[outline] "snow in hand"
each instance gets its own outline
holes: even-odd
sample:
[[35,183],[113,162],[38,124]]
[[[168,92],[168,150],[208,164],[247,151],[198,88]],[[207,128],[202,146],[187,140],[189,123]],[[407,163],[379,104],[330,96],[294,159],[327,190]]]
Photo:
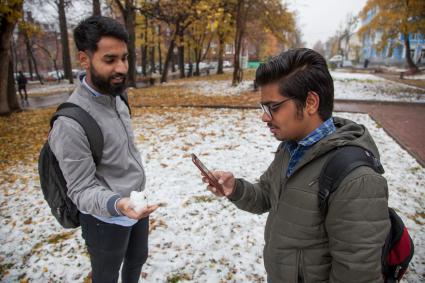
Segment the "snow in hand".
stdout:
[[148,204],[147,193],[146,195],[145,191],[137,192],[139,191],[132,191],[130,195],[130,199],[131,205],[134,211],[135,211],[138,213],[142,211]]

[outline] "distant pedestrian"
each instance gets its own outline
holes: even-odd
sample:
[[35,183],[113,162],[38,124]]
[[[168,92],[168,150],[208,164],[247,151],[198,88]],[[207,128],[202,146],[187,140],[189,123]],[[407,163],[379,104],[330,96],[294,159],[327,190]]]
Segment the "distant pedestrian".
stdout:
[[367,58],[364,60],[364,68],[366,69],[368,67],[369,61]]
[[[27,79],[23,73],[21,72],[23,71],[19,71],[18,74],[16,81],[17,81],[18,87],[18,91],[22,102],[23,102],[25,98],[25,101],[28,101],[27,91],[26,89]],[[24,92],[25,96],[25,97],[23,96],[22,91]]]

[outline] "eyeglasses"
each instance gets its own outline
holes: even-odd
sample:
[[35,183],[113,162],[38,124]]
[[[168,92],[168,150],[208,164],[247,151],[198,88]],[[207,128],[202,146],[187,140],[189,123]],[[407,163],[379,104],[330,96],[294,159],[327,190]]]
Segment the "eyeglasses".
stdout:
[[273,112],[275,111],[282,105],[286,102],[294,98],[292,97],[288,97],[290,98],[284,99],[284,100],[277,103],[267,104],[263,104],[261,103],[260,105],[263,111],[271,118],[273,118],[272,113]]

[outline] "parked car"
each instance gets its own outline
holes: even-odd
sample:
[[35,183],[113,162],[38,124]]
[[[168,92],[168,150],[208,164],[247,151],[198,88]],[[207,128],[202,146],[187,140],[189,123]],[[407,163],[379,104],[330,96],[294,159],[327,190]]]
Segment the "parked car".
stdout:
[[342,67],[352,67],[353,65],[351,60],[343,60],[342,65]]
[[223,62],[223,68],[231,68],[232,66],[231,62],[226,60],[224,61]]
[[64,74],[63,70],[59,70],[57,71],[52,71],[47,73],[47,80],[52,80],[50,81],[62,79],[64,78]]
[[338,63],[342,62],[342,55],[334,55],[330,60],[329,58],[329,62],[334,63]]
[[72,76],[75,78],[77,78],[78,74],[79,73],[83,70],[76,69],[72,69]]

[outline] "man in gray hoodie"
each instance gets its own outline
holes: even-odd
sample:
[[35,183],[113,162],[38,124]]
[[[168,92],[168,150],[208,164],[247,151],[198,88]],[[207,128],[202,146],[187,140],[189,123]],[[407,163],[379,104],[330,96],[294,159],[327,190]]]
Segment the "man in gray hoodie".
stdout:
[[[231,172],[213,172],[223,187],[224,195],[239,208],[257,214],[268,213],[265,232],[264,262],[269,282],[274,283],[286,282],[290,283],[309,282],[383,282],[381,271],[381,251],[390,228],[388,209],[388,191],[386,179],[369,167],[361,166],[349,173],[328,200],[328,210],[326,214],[320,213],[318,196],[319,188],[318,180],[325,163],[339,147],[351,145],[363,148],[379,159],[379,152],[371,136],[365,127],[348,120],[332,116],[334,93],[333,81],[323,57],[313,50],[302,48],[287,51],[261,65],[256,71],[256,81],[261,93],[262,119],[276,139],[282,141],[273,161],[257,183],[251,183],[243,179],[236,179]],[[224,196],[219,190],[209,185],[209,189],[218,196]],[[209,181],[203,177],[204,183]]]
[[148,249],[149,214],[157,209],[158,205],[147,206],[142,211],[134,210],[129,198],[131,191],[144,191],[146,179],[140,155],[134,143],[134,136],[128,107],[120,96],[125,89],[126,76],[128,69],[127,51],[128,34],[121,24],[110,18],[94,16],[82,21],[74,30],[74,37],[78,51],[79,61],[86,72],[79,75],[77,86],[68,101],[78,105],[89,113],[96,121],[101,129],[104,140],[104,146],[100,163],[96,167],[87,137],[82,127],[72,119],[61,116],[55,122],[49,135],[49,145],[59,163],[67,184],[69,198],[74,202],[80,212],[80,220],[82,231],[90,257],[92,269],[92,279],[94,283],[118,282],[120,266],[124,262],[121,274],[122,282],[138,282],[142,266],[147,259]]

